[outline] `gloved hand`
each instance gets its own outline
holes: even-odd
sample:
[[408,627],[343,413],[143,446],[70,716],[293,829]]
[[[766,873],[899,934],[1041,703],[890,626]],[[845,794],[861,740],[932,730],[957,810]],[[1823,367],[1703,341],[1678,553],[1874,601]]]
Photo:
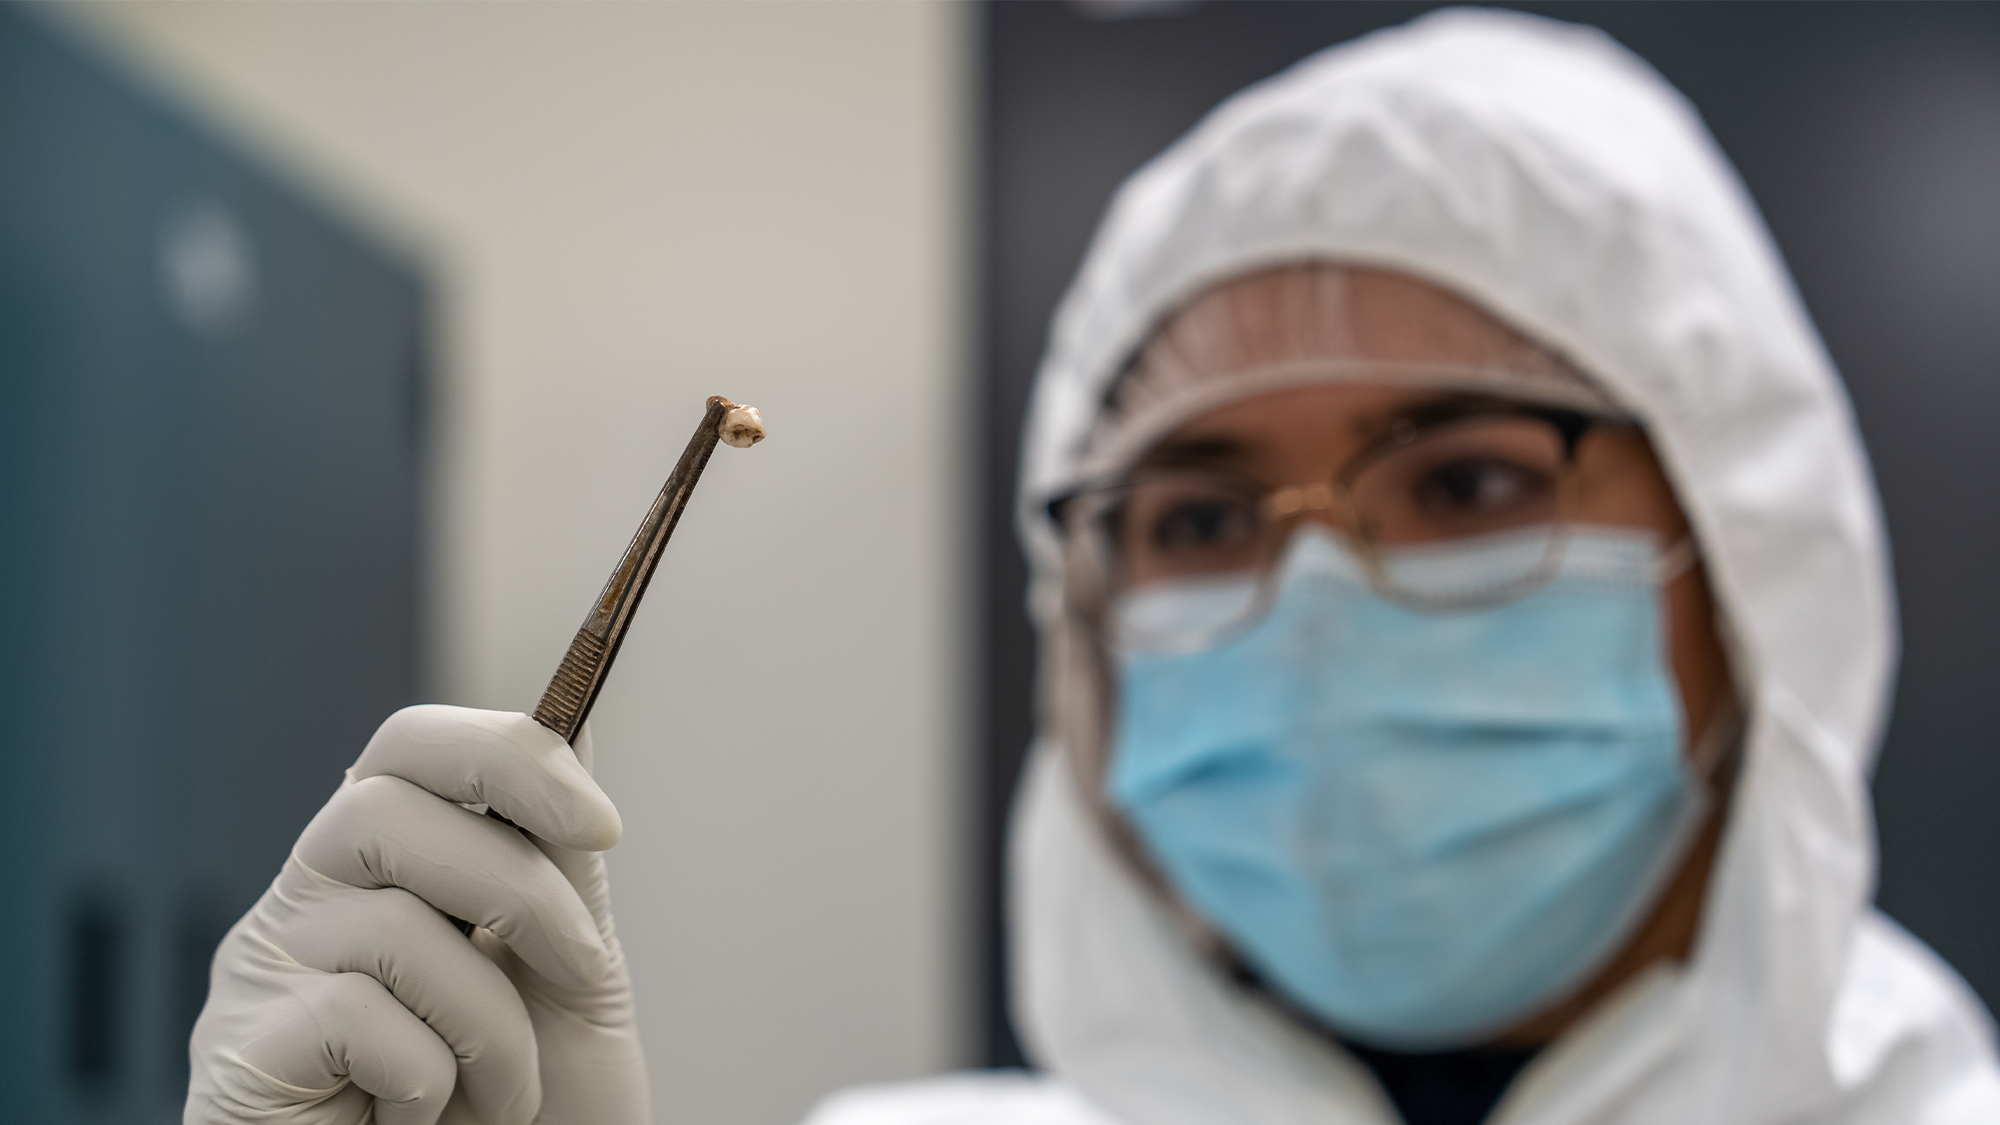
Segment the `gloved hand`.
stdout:
[[[591,752],[587,727],[572,747],[524,714],[421,705],[395,713],[377,731],[335,794],[307,827],[271,887],[224,939],[213,962],[209,995],[192,1037],[187,1125],[246,1122],[318,1125],[395,1125],[426,1125],[437,1120],[512,1125],[544,1122],[634,1125],[649,1120],[648,1097],[627,967],[614,932],[602,851],[616,843],[622,828],[617,812],[589,775]],[[534,837],[460,805],[488,804]],[[469,941],[445,914],[482,926]]]

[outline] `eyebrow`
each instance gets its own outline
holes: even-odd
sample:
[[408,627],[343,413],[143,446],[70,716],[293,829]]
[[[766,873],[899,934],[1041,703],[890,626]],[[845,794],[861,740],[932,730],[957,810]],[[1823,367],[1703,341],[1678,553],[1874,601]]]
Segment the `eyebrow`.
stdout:
[[1414,422],[1420,425],[1441,417],[1446,417],[1492,402],[1496,403],[1504,400],[1471,392],[1440,390],[1422,398],[1387,409],[1362,414],[1354,419],[1350,431],[1357,440],[1365,443],[1381,438],[1400,423]]
[[1227,436],[1201,436],[1165,439],[1140,458],[1139,465],[1146,467],[1204,467],[1223,466],[1239,463],[1252,454],[1251,444],[1241,439]]
[[[1181,438],[1168,437],[1160,442],[1139,459],[1138,466],[1150,468],[1199,468],[1236,466],[1255,454],[1254,442],[1229,435],[1200,435]],[[1397,422],[1480,402],[1485,397],[1450,391],[1440,392],[1384,410],[1364,412],[1351,419],[1348,429],[1353,438],[1364,445],[1388,432]]]

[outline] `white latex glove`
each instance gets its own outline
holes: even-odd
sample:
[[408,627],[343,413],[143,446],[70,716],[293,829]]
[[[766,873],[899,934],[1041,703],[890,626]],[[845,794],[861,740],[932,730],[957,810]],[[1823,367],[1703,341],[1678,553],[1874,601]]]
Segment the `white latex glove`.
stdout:
[[[649,1120],[648,1097],[627,967],[614,932],[603,857],[623,830],[616,810],[591,778],[588,729],[571,746],[523,714],[420,705],[393,714],[375,734],[337,792],[306,828],[270,889],[223,940],[212,965],[210,992],[192,1037],[187,1125],[250,1122],[278,1125],[425,1125],[440,1120],[488,1125],[638,1125]],[[489,804],[535,838],[460,805]],[[445,914],[482,926],[469,941]]]

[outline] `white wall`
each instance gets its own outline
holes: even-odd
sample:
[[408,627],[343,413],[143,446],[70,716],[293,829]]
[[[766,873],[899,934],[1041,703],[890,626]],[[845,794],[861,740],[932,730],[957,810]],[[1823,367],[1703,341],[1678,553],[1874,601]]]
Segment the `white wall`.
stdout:
[[312,187],[423,258],[439,285],[444,394],[431,582],[434,698],[528,710],[712,392],[761,406],[774,436],[753,451],[718,450],[595,715],[601,777],[628,824],[613,860],[621,932],[635,966],[660,1120],[720,1125],[793,1121],[819,1093],[845,1082],[919,1074],[965,1061],[967,974],[960,960],[961,567],[961,148],[966,132],[965,13],[947,4],[136,3],[66,6],[62,12]]

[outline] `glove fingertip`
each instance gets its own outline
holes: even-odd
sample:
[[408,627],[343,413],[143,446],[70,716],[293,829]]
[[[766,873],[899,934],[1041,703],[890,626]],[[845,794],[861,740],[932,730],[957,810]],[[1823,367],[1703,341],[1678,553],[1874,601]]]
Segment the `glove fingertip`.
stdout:
[[617,844],[622,835],[622,818],[610,798],[568,749],[564,748],[547,759],[549,768],[558,784],[561,806],[552,810],[564,838],[552,841],[573,849],[594,852],[608,850]]
[[622,837],[622,820],[615,807],[600,793],[597,800],[587,802],[591,807],[579,810],[584,814],[563,825],[562,838],[551,840],[561,846],[579,851],[600,852],[612,849]]

